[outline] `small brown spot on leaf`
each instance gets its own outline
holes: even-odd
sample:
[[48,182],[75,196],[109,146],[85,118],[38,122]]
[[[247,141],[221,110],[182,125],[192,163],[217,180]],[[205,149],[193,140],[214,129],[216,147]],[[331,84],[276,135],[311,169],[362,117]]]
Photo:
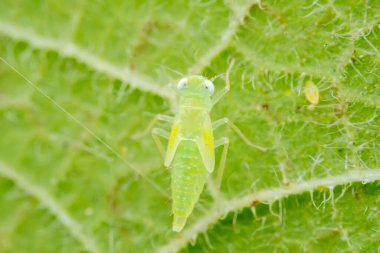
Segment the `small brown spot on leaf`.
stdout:
[[344,102],[343,101],[337,105],[335,109],[335,115],[337,118],[341,118],[345,113],[346,109],[346,106]]
[[261,106],[263,110],[268,111],[269,109],[269,104],[267,103],[263,103]]
[[251,202],[250,207],[255,207],[262,202],[259,202],[261,201],[255,200]]

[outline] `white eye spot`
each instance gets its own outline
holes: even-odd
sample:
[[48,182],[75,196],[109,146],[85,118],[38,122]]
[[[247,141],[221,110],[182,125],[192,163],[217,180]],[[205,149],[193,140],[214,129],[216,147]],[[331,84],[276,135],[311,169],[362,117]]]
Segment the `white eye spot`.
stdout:
[[205,80],[204,83],[205,87],[209,92],[209,93],[211,96],[214,92],[214,84],[209,80]]
[[180,91],[186,86],[188,81],[187,78],[183,78],[178,82],[177,87],[178,91]]

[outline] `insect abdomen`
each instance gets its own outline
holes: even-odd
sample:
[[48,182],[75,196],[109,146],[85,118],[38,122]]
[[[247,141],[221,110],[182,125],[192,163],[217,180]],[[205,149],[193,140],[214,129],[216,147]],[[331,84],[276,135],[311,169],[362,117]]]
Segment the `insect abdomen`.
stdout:
[[203,163],[196,143],[188,140],[184,140],[178,146],[175,157],[172,164],[172,185],[173,213],[174,217],[173,224],[173,230],[178,232],[181,231],[184,226],[196,203],[197,202],[205,184],[207,176],[207,171]]

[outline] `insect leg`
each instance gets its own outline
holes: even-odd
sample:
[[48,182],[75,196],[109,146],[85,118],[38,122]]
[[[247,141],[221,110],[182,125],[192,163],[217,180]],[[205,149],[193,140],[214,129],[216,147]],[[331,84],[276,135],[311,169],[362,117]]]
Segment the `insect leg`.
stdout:
[[230,81],[229,79],[230,73],[235,61],[233,58],[226,72],[225,78],[226,80],[226,84],[224,88],[217,93],[215,95],[212,99],[212,106],[213,106],[227,93],[230,89]]
[[226,137],[224,137],[215,141],[215,148],[217,148],[222,145],[223,145],[223,150],[220,158],[217,175],[215,180],[211,180],[211,178],[208,179],[208,187],[212,196],[218,205],[220,203],[221,197],[220,188],[223,177],[226,161],[229,145],[229,139]]
[[255,144],[250,141],[242,132],[236,125],[227,118],[223,118],[213,122],[213,128],[214,130],[223,125],[226,124],[243,140],[246,144],[252,147],[260,150],[264,152],[267,151],[267,148],[262,147]]
[[154,126],[159,120],[171,123],[174,122],[174,117],[166,115],[161,114],[157,114],[151,121],[148,126],[145,130],[139,133],[134,134],[131,138],[133,139],[137,139],[146,135],[150,133]]
[[215,148],[219,147],[219,146],[223,145],[223,149],[220,160],[219,164],[217,177],[216,184],[217,189],[220,189],[221,184],[223,177],[226,160],[229,146],[229,140],[227,137],[223,137],[215,142]]
[[170,133],[162,129],[157,128],[153,128],[151,132],[153,140],[155,141],[156,145],[158,148],[160,153],[163,158],[165,157],[165,152],[164,147],[162,143],[162,142],[159,137],[162,137],[166,139],[169,139],[170,135]]

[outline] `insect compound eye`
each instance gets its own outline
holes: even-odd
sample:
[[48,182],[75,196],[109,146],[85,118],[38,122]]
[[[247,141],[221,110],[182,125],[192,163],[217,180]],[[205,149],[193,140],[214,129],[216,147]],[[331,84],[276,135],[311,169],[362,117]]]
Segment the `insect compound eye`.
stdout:
[[205,88],[207,89],[210,95],[212,95],[214,92],[214,84],[209,80],[205,80],[204,83]]
[[183,78],[178,82],[177,87],[178,91],[181,91],[187,84],[188,80],[187,78]]

